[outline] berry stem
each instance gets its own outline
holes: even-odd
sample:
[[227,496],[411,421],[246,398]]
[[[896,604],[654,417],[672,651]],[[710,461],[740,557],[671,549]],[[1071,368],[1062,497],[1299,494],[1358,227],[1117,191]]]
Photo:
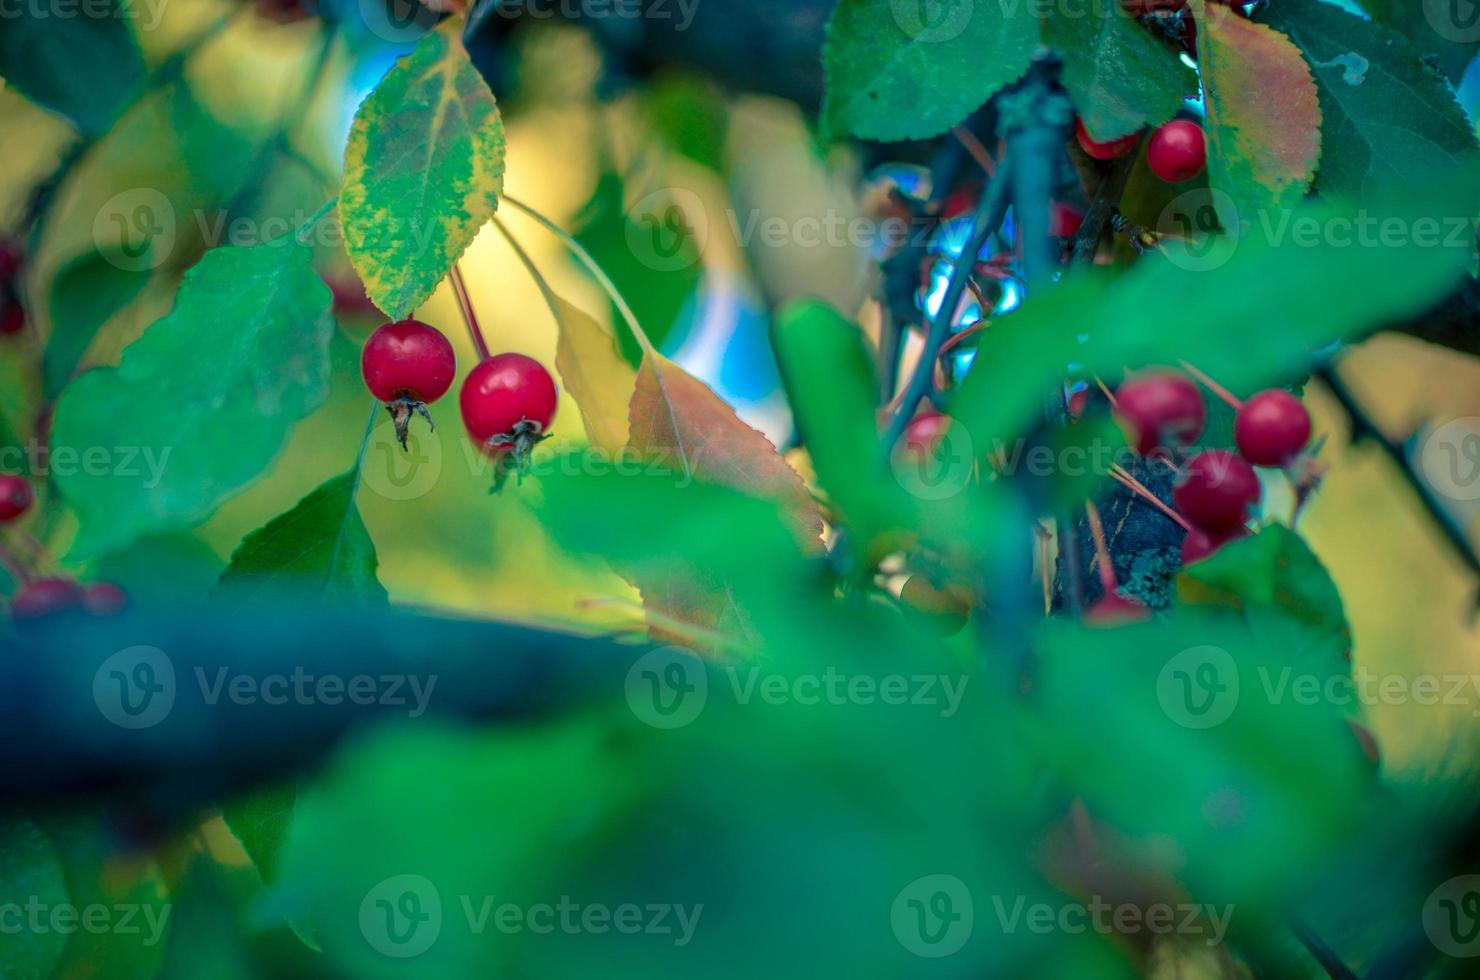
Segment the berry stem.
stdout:
[[550,219],[530,206],[508,195],[503,198],[506,203],[526,214],[559,239],[598,282],[616,307],[646,355],[656,354],[656,349],[641,326],[635,314],[614,283],[594,258],[582,245]]
[[1130,473],[1118,464],[1113,464],[1109,471],[1111,477],[1141,498],[1147,501],[1186,531],[1192,531],[1192,525],[1173,509],[1156,496]]
[[985,146],[978,137],[963,125],[958,125],[952,128],[951,133],[972,158],[977,162],[989,177],[995,176],[996,166]]
[[1183,370],[1191,375],[1237,412],[1243,407],[1243,402],[1185,359],[1178,362]]
[[966,288],[977,256],[987,240],[999,227],[1005,215],[1009,199],[1011,158],[1004,157],[987,190],[981,195],[970,236],[955,261],[945,295],[931,324],[920,359],[881,444],[881,458],[886,460],[911,419],[916,408],[932,384],[941,346],[948,337],[956,309]]
[[1086,500],[1085,509],[1093,540],[1097,562],[1099,566],[1099,576],[1103,594],[1112,596],[1118,589],[1118,583],[1111,561],[1100,515],[1097,507],[1092,501]]
[[1303,919],[1293,918],[1290,922],[1291,931],[1332,980],[1358,980],[1358,975],[1348,968],[1338,955]]
[[1113,212],[1117,209],[1134,165],[1141,155],[1141,148],[1147,137],[1144,133],[1136,149],[1117,159],[1097,188],[1073,242],[1071,262],[1077,265],[1093,264]]
[[1096,384],[1104,395],[1113,410],[1119,407],[1116,397],[1101,378],[1095,374],[1094,379]]
[[980,333],[990,326],[989,322],[984,320],[963,331],[958,332],[943,343],[936,357],[940,358],[945,356],[958,345],[970,337]]
[[474,309],[458,262],[454,262],[449,273],[449,278],[463,319],[481,361],[487,361],[491,356],[491,352],[486,342]]

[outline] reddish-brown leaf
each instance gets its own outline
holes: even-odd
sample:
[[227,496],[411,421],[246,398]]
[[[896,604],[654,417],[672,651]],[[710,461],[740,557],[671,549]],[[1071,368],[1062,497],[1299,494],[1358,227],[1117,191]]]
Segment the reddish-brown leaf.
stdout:
[[1209,179],[1223,227],[1236,232],[1241,221],[1279,226],[1279,212],[1297,205],[1312,183],[1321,154],[1321,114],[1317,88],[1299,48],[1283,33],[1248,20],[1226,5],[1189,0],[1198,22],[1197,48],[1206,97]]

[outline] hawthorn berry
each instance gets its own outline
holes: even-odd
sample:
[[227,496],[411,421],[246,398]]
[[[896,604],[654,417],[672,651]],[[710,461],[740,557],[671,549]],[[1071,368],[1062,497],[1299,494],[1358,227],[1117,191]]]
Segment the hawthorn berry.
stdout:
[[422,415],[435,430],[427,405],[445,395],[455,378],[456,364],[453,347],[441,332],[424,323],[410,319],[380,326],[368,339],[362,353],[362,374],[368,388],[376,398],[384,402],[395,423],[397,437],[404,449],[407,445],[407,431],[413,412]]
[[1236,533],[1248,518],[1250,509],[1260,501],[1261,491],[1258,476],[1248,462],[1233,452],[1221,450],[1209,450],[1194,456],[1182,470],[1173,488],[1173,501],[1178,511],[1196,527],[1209,532],[1226,535]]
[[58,578],[43,578],[33,580],[25,584],[13,598],[10,607],[10,615],[13,621],[32,621],[53,615],[77,610],[84,605],[84,592],[75,582]]
[[1067,238],[1076,235],[1082,224],[1084,215],[1079,209],[1062,202],[1054,202],[1051,209],[1050,226],[1050,235],[1062,238]]
[[20,333],[25,329],[26,318],[24,309],[18,300],[4,289],[0,287],[0,336],[12,336]]
[[1194,527],[1184,538],[1180,549],[1182,566],[1189,566],[1208,557],[1230,541],[1247,536],[1248,530],[1241,526],[1232,531],[1224,533],[1213,533]]
[[1126,435],[1140,454],[1147,455],[1159,447],[1192,444],[1202,433],[1206,420],[1206,408],[1200,391],[1190,379],[1171,372],[1157,371],[1136,376],[1122,384],[1116,393],[1115,410],[1127,430]]
[[906,428],[903,437],[905,450],[912,460],[923,460],[933,456],[952,425],[952,421],[949,417],[938,412],[926,410],[912,420]]
[[1161,126],[1152,135],[1147,146],[1147,163],[1152,172],[1160,179],[1169,183],[1178,183],[1191,179],[1202,171],[1206,163],[1206,138],[1201,126],[1192,120],[1178,119]]
[[1309,441],[1312,427],[1310,415],[1298,398],[1284,390],[1273,389],[1260,392],[1247,400],[1237,412],[1234,429],[1236,445],[1245,459],[1257,466],[1282,466],[1301,452]]
[[34,500],[34,492],[30,483],[22,477],[14,474],[0,475],[0,523],[10,522],[24,514],[30,507]]
[[9,283],[19,272],[23,263],[23,254],[19,243],[10,239],[0,239],[0,284]]
[[1081,147],[1087,155],[1096,160],[1107,161],[1122,157],[1136,146],[1140,136],[1139,131],[1111,141],[1098,141],[1089,133],[1082,119],[1076,119],[1075,126],[1076,137]]
[[97,616],[109,616],[119,614],[127,608],[128,600],[126,592],[120,587],[111,583],[95,583],[85,587],[83,594],[83,603],[88,612]]
[[958,586],[948,585],[939,588],[925,576],[914,575],[905,582],[900,597],[907,618],[920,627],[943,637],[957,634],[968,621],[972,600],[968,591]]
[[521,473],[527,470],[533,447],[546,438],[558,406],[558,389],[548,370],[535,359],[515,352],[492,356],[475,367],[464,381],[460,394],[460,409],[467,432],[486,454],[502,462],[511,449],[513,463]]
[[1150,614],[1143,604],[1113,592],[1107,592],[1084,612],[1083,618],[1086,623],[1093,626],[1114,626],[1143,621],[1149,618]]

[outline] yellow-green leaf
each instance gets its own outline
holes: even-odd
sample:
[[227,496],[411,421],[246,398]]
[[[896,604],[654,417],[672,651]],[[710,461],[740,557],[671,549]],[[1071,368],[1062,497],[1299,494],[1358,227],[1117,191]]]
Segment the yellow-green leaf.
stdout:
[[426,35],[414,51],[395,65],[357,111],[346,152],[344,182],[340,200],[346,249],[373,302],[392,318],[405,318],[427,299],[496,210],[505,168],[505,134],[500,114],[491,91],[471,63],[458,35],[459,21],[451,18],[439,29]]
[[627,444],[629,433],[628,410],[636,384],[636,372],[619,351],[614,337],[590,316],[559,297],[553,299],[559,328],[556,365],[566,389],[577,403],[591,444],[614,455]]

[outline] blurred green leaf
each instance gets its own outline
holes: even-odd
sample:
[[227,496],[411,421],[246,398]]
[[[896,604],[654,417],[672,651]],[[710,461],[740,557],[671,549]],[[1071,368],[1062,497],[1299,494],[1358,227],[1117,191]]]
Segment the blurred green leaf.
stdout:
[[0,937],[0,975],[17,980],[39,980],[51,976],[68,942],[67,934],[57,929],[44,928],[47,918],[40,919],[43,928],[34,928],[24,918],[33,905],[39,907],[41,916],[50,916],[53,910],[65,908],[72,903],[60,855],[53,841],[28,816],[12,811],[0,818],[0,895],[17,910],[17,916]]
[[1317,85],[1322,113],[1321,165],[1316,178],[1317,191],[1362,199],[1370,188],[1402,182],[1439,184],[1451,181],[1463,188],[1462,177],[1478,148],[1473,125],[1455,100],[1454,92],[1440,75],[1423,63],[1407,42],[1379,24],[1359,17],[1328,3],[1281,3],[1261,7],[1261,19],[1290,36],[1304,54]]
[[850,135],[881,141],[922,139],[940,134],[959,123],[1005,85],[1023,75],[1039,42],[1039,18],[1035,8],[989,4],[931,4],[893,0],[841,0],[830,19],[824,58],[826,73],[824,119],[834,135]]
[[399,61],[358,109],[346,151],[340,207],[346,250],[372,301],[393,320],[404,319],[425,302],[494,213],[503,189],[506,144],[502,119],[488,84],[473,66],[460,39],[461,22],[455,18],[425,35],[412,53]]
[[177,605],[205,599],[220,577],[225,562],[200,539],[185,533],[176,533],[142,537],[123,548],[109,553],[94,563],[89,573],[92,578],[120,585],[129,596],[131,602],[146,605]]
[[122,109],[136,96],[146,74],[144,59],[131,28],[130,4],[119,0],[93,0],[84,14],[63,15],[60,8],[48,10],[45,6],[24,5],[6,13],[4,31],[0,33],[0,76],[35,102],[68,118],[86,136],[96,136],[108,129]]
[[1291,619],[1313,631],[1323,641],[1319,644],[1332,666],[1342,666],[1341,654],[1349,653],[1352,639],[1340,593],[1322,564],[1301,537],[1283,525],[1271,524],[1249,537],[1226,544],[1214,554],[1184,569],[1182,593],[1197,602],[1216,601],[1242,609],[1256,630],[1271,648],[1281,648],[1278,637],[1264,636],[1258,626],[1270,616]]
[[287,512],[246,536],[236,550],[220,580],[219,593],[230,598],[243,598],[269,590],[286,591],[301,598],[311,595],[331,600],[386,602],[387,594],[377,577],[378,558],[355,501],[360,478],[357,469],[326,481]]
[[649,123],[674,151],[716,173],[724,174],[728,111],[721,91],[703,76],[669,72],[654,77],[646,87],[644,109]]
[[1064,59],[1063,81],[1089,132],[1099,140],[1112,140],[1169,120],[1182,106],[1183,97],[1196,94],[1197,76],[1181,62],[1175,50],[1115,4],[1072,11],[1056,6],[1045,8],[1042,39]]
[[[327,348],[332,329],[330,292],[313,270],[311,251],[290,234],[260,247],[213,249],[185,276],[174,309],[125,350],[118,368],[95,368],[69,385],[58,404],[52,440],[53,479],[82,522],[75,550],[83,556],[120,548],[141,535],[192,526],[257,477],[281,449],[291,425],[321,404],[326,396]],[[62,468],[58,454],[65,449],[77,454],[79,464]]]
[[877,529],[890,511],[883,490],[899,488],[892,480],[881,481],[878,430],[874,422],[879,390],[874,363],[860,328],[822,301],[804,300],[789,305],[778,312],[773,335],[773,344],[797,424],[820,482],[847,517],[866,537]]
[[[643,200],[650,205],[628,214],[624,179],[612,170],[602,170],[593,194],[577,216],[575,238],[591,253],[629,304],[654,346],[662,349],[699,285],[703,267],[692,229],[678,204],[661,196]],[[620,351],[635,368],[642,360],[642,349],[629,330],[620,327],[617,332]],[[623,322],[613,306],[613,322]]]
[[54,399],[71,378],[99,330],[110,317],[129,304],[149,281],[149,273],[132,268],[130,263],[120,263],[100,254],[94,253],[75,260],[59,273],[51,287],[51,330],[43,356],[43,381],[45,398]]

